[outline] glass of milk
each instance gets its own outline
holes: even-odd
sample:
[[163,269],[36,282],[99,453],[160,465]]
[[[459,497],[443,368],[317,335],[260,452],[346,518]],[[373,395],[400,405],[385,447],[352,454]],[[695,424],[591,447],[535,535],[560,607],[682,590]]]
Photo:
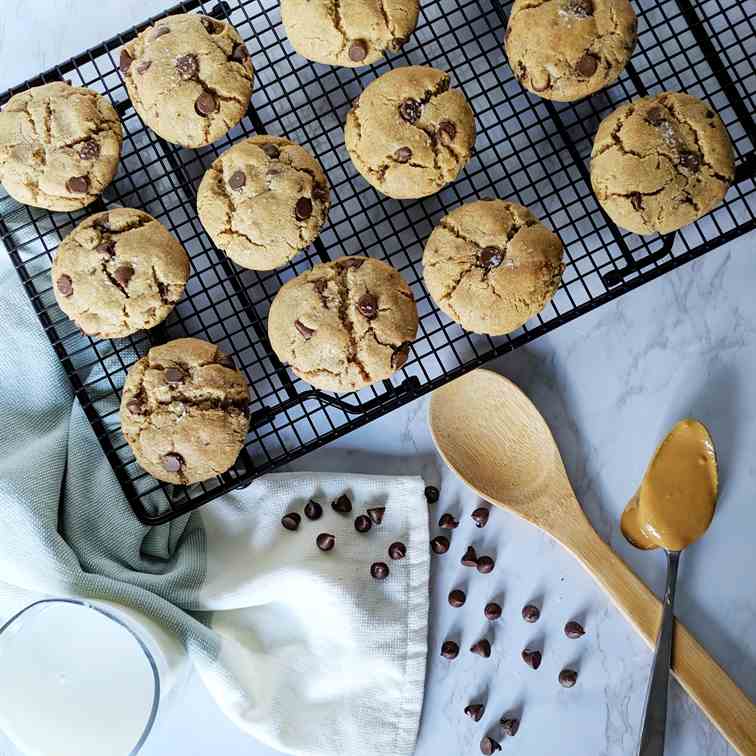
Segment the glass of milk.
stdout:
[[125,614],[82,601],[65,599],[46,599],[28,606],[0,628],[0,752],[33,756],[129,756],[138,753],[153,727],[160,702],[160,649],[146,636],[137,632]]

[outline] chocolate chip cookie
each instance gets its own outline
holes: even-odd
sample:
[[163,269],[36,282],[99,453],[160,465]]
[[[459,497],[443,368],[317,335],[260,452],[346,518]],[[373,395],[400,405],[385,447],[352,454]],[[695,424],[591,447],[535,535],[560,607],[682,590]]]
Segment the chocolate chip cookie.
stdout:
[[591,184],[601,205],[616,224],[637,234],[667,233],[677,230],[703,216],[721,203],[734,178],[734,161],[733,148],[724,124],[711,106],[687,93],[666,92],[621,106],[601,123],[594,141],[591,163]]
[[139,464],[156,479],[183,485],[199,482],[220,474],[232,466],[244,444],[248,425],[249,392],[245,378],[234,366],[233,360],[212,344],[195,338],[182,338],[154,347],[130,368],[123,389],[120,412],[123,432]]
[[629,0],[545,0],[541,3],[530,0],[515,0],[510,16],[505,36],[505,45],[508,58],[515,75],[522,85],[539,96],[552,100],[571,101],[585,97],[607,86],[616,80],[630,59],[636,42],[637,19]]
[[286,283],[278,292],[271,306],[267,331],[273,349],[282,362],[289,364],[294,374],[317,388],[339,392],[353,391],[387,378],[405,364],[418,327],[417,311],[411,290],[397,271],[382,261],[354,256],[318,265]]
[[96,92],[80,87],[73,87],[61,81],[30,89],[11,98],[0,113],[0,181],[10,196],[22,203],[55,211],[73,211],[87,206],[97,198],[112,180],[117,170],[122,142],[122,128],[118,115],[110,103]]
[[239,265],[256,270],[268,270],[281,266],[314,241],[326,219],[330,203],[327,179],[319,163],[302,147],[284,138],[272,136],[257,136],[235,145],[218,158],[206,172],[199,189],[197,203],[200,220],[215,244]]
[[345,131],[346,147],[355,166],[370,184],[383,193],[394,198],[416,198],[433,194],[455,179],[471,156],[475,138],[474,115],[463,93],[450,87],[450,79],[446,73],[430,67],[409,66],[390,71],[374,81],[366,88],[347,116]]
[[179,14],[162,19],[144,31],[121,50],[119,66],[135,109],[150,128],[169,142],[192,148],[210,144],[221,137],[241,120],[247,110],[252,90],[253,69],[247,49],[238,33],[231,25],[200,14]]
[[469,202],[457,208],[441,220],[428,239],[423,256],[424,279],[429,293],[441,310],[467,330],[492,335],[501,335],[513,331],[543,309],[559,287],[563,270],[563,246],[558,236],[545,227],[528,208],[513,202],[496,199]]
[[419,0],[363,0],[356,2],[349,0],[282,0],[280,5],[282,20],[290,42],[297,52],[310,60],[324,64],[356,67],[373,63],[379,60],[387,50],[394,51],[401,49],[415,29],[419,10]]
[[133,209],[115,209],[88,217],[73,230],[60,244],[51,271],[54,294],[61,309],[87,334],[104,338],[124,337],[141,329],[152,328],[166,318],[181,297],[190,272],[189,259],[182,245],[157,221],[145,212]]

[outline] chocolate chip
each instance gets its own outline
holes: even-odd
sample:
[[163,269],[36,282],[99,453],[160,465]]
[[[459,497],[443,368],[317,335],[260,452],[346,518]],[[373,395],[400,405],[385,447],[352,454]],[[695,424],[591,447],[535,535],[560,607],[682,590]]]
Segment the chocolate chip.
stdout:
[[269,158],[274,160],[280,158],[280,151],[278,147],[274,144],[270,143],[266,143],[260,146],[263,151]]
[[402,119],[411,124],[415,123],[420,119],[422,112],[422,104],[416,100],[411,98],[407,98],[400,103],[399,108],[399,113]]
[[464,713],[474,721],[479,722],[482,718],[485,711],[484,705],[478,704],[470,704],[464,708]]
[[540,651],[533,651],[527,649],[523,650],[521,655],[524,662],[533,669],[536,670],[539,668],[542,659],[542,655]]
[[146,60],[139,63],[136,68],[136,72],[141,75],[145,73],[150,67],[153,61],[150,60]]
[[365,59],[367,55],[367,43],[363,40],[356,40],[351,43],[348,52],[350,60],[354,62],[359,62]]
[[79,157],[83,160],[91,160],[97,158],[101,152],[99,144],[95,141],[90,139],[82,144],[79,149]]
[[180,471],[184,465],[184,460],[182,456],[174,452],[172,452],[164,455],[161,460],[163,467],[168,473],[176,473]]
[[473,546],[468,546],[467,550],[461,559],[461,565],[468,567],[477,567],[478,561],[476,552]]
[[585,634],[585,631],[581,624],[575,621],[570,621],[565,624],[564,632],[567,637],[571,639],[577,639],[581,637]]
[[364,264],[365,260],[362,258],[349,258],[339,263],[342,268],[353,269],[358,269]]
[[404,146],[397,149],[394,154],[394,159],[396,162],[404,164],[409,162],[412,156],[412,150],[408,147]]
[[133,266],[126,264],[118,267],[114,273],[114,277],[119,284],[123,287],[127,287],[135,272]]
[[124,49],[120,53],[119,63],[119,67],[122,73],[127,73],[131,66],[134,60],[128,51]]
[[504,734],[513,738],[518,732],[520,723],[519,719],[515,718],[502,718],[500,721]]
[[486,756],[490,756],[497,751],[501,750],[500,744],[489,736],[485,736],[481,741],[480,746],[481,753]]
[[433,538],[431,542],[431,547],[434,553],[440,555],[444,554],[448,551],[449,547],[449,540],[444,536],[438,536]]
[[711,110],[706,110],[705,115],[706,118],[709,119],[713,119],[715,115],[715,113]]
[[679,156],[679,162],[680,166],[692,172],[696,172],[700,169],[701,161],[699,157],[694,153],[686,151],[682,151]]
[[379,525],[382,523],[385,513],[385,507],[376,507],[367,509],[367,513],[369,517],[370,517],[374,524]]
[[235,369],[236,367],[234,360],[232,355],[219,353],[216,359],[217,364],[230,369]]
[[646,121],[652,125],[658,127],[666,121],[663,111],[658,107],[653,107],[646,113]]
[[170,32],[170,30],[166,25],[155,26],[152,36],[153,40],[158,38]]
[[391,367],[396,370],[402,367],[407,361],[409,354],[409,350],[410,346],[409,343],[404,343],[393,351],[391,358]]
[[598,58],[590,53],[586,53],[576,62],[576,70],[581,76],[590,77],[594,75],[598,67]]
[[329,198],[329,192],[327,188],[319,184],[314,184],[311,194],[313,199],[323,202]]
[[446,529],[456,529],[460,523],[449,513],[444,513],[439,520],[439,527]]
[[346,494],[341,494],[336,500],[332,502],[331,506],[334,511],[341,514],[346,514],[352,512],[352,502]]
[[473,511],[471,517],[475,523],[477,528],[483,528],[487,523],[489,519],[490,511],[487,507],[479,507]]
[[221,32],[223,27],[217,22],[213,19],[205,16],[201,16],[200,19],[202,24],[207,31],[211,34],[216,34]]
[[313,207],[312,202],[308,197],[300,197],[295,204],[295,216],[297,220],[303,221],[308,219],[312,214]]
[[165,370],[164,377],[165,381],[169,384],[179,384],[183,382],[185,377],[184,371],[180,368],[174,367],[170,367]]
[[378,310],[378,305],[377,298],[373,295],[369,293],[365,293],[359,300],[357,304],[357,308],[364,317],[370,320],[376,317]]
[[640,211],[643,206],[643,202],[642,197],[640,193],[635,192],[630,194],[630,200],[633,207],[636,211]]
[[593,0],[568,0],[565,4],[565,10],[570,13],[580,18],[586,18],[592,16],[594,12],[594,7]]
[[236,190],[240,190],[245,186],[246,182],[246,175],[243,170],[238,170],[233,173],[229,179],[229,185],[231,189]]
[[481,250],[478,255],[479,264],[488,270],[498,267],[502,264],[505,254],[503,250],[494,246],[488,246]]
[[569,688],[573,687],[576,684],[578,675],[576,671],[569,669],[563,669],[559,674],[558,678],[559,682],[562,687]]
[[231,57],[233,61],[244,64],[249,58],[249,53],[244,43],[239,43],[234,46]]
[[323,509],[321,505],[317,502],[311,499],[305,506],[304,511],[305,516],[310,520],[314,521],[320,519],[323,513]]
[[60,294],[65,297],[70,297],[73,293],[73,285],[71,277],[63,273],[58,279],[56,283],[57,288]]
[[135,398],[128,401],[126,405],[127,410],[132,414],[141,415],[144,409],[144,404],[139,398]]
[[459,647],[457,643],[453,641],[448,640],[443,642],[441,649],[441,653],[442,657],[446,658],[451,660],[457,658],[459,651]]
[[394,37],[389,43],[388,47],[394,51],[398,51],[402,49],[405,44],[409,41],[409,37]]
[[212,93],[205,91],[195,100],[195,110],[199,116],[207,116],[215,113],[218,109],[218,101]]
[[463,590],[458,589],[454,589],[449,593],[448,598],[448,602],[451,606],[455,608],[459,608],[463,606],[466,600],[466,595]]
[[496,620],[500,618],[502,614],[502,609],[500,605],[494,602],[491,602],[485,605],[484,614],[485,618],[492,621]]
[[357,532],[364,533],[368,532],[372,528],[372,523],[370,519],[367,515],[358,515],[354,521],[354,526]]
[[85,193],[89,190],[90,184],[89,178],[85,176],[70,177],[65,185],[70,193]]
[[438,129],[439,141],[443,144],[447,145],[453,142],[457,133],[457,127],[451,120],[443,120],[439,125]]
[[305,340],[309,340],[315,333],[316,331],[304,325],[299,319],[294,322],[295,327],[300,334]]
[[390,545],[388,549],[388,553],[389,557],[393,560],[397,560],[402,559],[406,556],[406,546],[401,542],[395,542]]
[[281,522],[282,526],[286,529],[292,531],[296,531],[298,528],[301,521],[301,516],[297,513],[288,513],[282,517]]
[[524,620],[529,623],[533,623],[537,622],[540,617],[540,610],[536,606],[528,604],[524,606],[521,613]]
[[491,645],[488,639],[483,638],[471,646],[470,649],[471,652],[484,658],[489,658],[491,655]]
[[111,240],[103,242],[96,247],[96,253],[103,254],[112,257],[115,255],[115,242]]
[[322,551],[329,551],[333,549],[335,544],[335,538],[333,534],[327,533],[322,533],[317,536],[316,541],[317,547]]
[[196,77],[199,72],[199,64],[197,56],[194,54],[187,54],[177,58],[175,62],[176,69],[181,79],[186,80],[190,80]]
[[379,580],[384,580],[388,577],[389,573],[389,569],[387,564],[382,562],[376,562],[371,565],[370,570],[371,575],[374,579]]
[[424,491],[425,498],[428,504],[432,504],[436,503],[439,499],[440,493],[438,488],[434,486],[427,486]]

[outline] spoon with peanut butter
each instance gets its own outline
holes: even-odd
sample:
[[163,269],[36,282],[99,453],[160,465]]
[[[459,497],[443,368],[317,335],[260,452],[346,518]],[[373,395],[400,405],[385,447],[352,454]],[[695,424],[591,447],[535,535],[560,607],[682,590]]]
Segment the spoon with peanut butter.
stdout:
[[667,581],[652,671],[644,708],[644,721],[637,756],[662,756],[664,749],[668,684],[672,654],[674,617],[673,610],[680,552],[705,533],[714,515],[718,489],[718,472],[714,444],[706,427],[695,419],[686,419],[677,423],[658,447],[637,491],[628,504],[621,518],[621,529],[626,539],[639,549],[664,549],[667,557]]

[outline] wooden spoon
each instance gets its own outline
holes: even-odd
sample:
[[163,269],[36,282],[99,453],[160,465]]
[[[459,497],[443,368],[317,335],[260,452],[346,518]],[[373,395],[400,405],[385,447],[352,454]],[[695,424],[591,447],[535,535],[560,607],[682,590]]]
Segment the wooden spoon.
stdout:
[[[429,414],[431,431],[438,450],[449,467],[483,498],[518,515],[544,531],[571,551],[606,591],[620,610],[636,628],[650,647],[654,645],[661,614],[661,604],[654,595],[598,535],[588,521],[572,489],[557,445],[543,417],[520,389],[504,377],[490,371],[478,369],[436,390],[431,397]],[[672,665],[673,674],[737,752],[746,756],[756,755],[756,707],[707,653],[681,623],[675,625]]]

